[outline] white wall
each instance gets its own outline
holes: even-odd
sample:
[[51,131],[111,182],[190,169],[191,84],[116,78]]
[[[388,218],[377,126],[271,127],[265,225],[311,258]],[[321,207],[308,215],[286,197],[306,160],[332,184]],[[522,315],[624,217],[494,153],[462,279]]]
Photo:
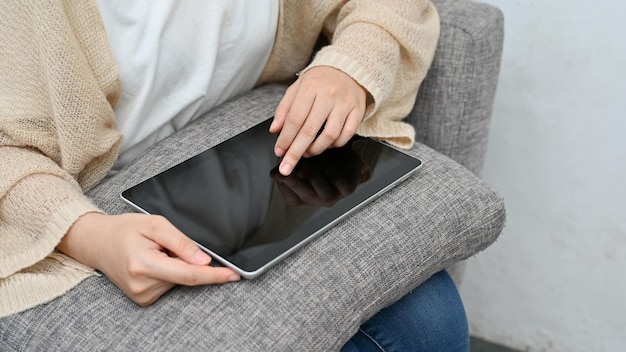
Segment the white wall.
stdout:
[[506,198],[508,220],[503,234],[496,244],[469,261],[461,292],[466,305],[472,334],[523,350],[536,351],[626,351],[626,29],[626,2],[608,0],[596,2],[577,0],[482,0],[500,7],[505,16],[506,38],[499,85],[495,104],[489,149],[483,177]]

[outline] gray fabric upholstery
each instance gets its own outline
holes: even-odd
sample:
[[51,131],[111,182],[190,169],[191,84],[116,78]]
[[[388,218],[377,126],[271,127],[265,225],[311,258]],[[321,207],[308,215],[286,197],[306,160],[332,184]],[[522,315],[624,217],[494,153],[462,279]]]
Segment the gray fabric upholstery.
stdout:
[[[441,24],[440,44],[429,72],[421,87],[413,110],[407,118],[416,128],[416,140],[450,157],[476,174],[480,174],[486,153],[493,100],[495,95],[503,46],[503,16],[498,8],[485,4],[470,1],[450,0],[433,0],[440,16]],[[461,284],[466,262],[460,262],[447,269],[457,285]]]
[[[492,41],[481,36],[498,37],[497,23],[502,23],[499,13],[484,5],[458,0],[436,2],[442,16],[443,34],[432,75],[443,75],[428,78],[411,119],[417,126],[420,139],[459,160],[460,164],[419,142],[408,153],[423,159],[424,165],[416,174],[342,222],[258,278],[219,286],[177,287],[150,307],[140,308],[130,301],[105,277],[90,278],[65,295],[49,303],[11,317],[0,319],[0,350],[39,351],[99,350],[106,351],[144,350],[287,351],[335,351],[355,333],[359,325],[382,308],[391,304],[436,272],[477,253],[495,241],[503,227],[505,215],[502,199],[475,175],[482,163],[495,78],[484,72],[480,60],[489,59],[493,68],[498,53],[482,54],[480,47],[492,50],[495,45],[477,44]],[[152,149],[115,177],[88,193],[95,202],[111,213],[130,211],[118,197],[122,190],[249,127],[271,115],[284,90],[280,85],[261,88],[225,104]],[[469,69],[465,60],[473,61],[476,67]]]
[[415,126],[417,140],[450,157],[478,175],[483,165],[487,145],[491,113],[496,89],[503,43],[503,16],[499,9],[486,4],[460,0],[432,0],[440,13],[441,25],[440,44],[437,49],[432,66],[420,89],[415,107],[408,118]]

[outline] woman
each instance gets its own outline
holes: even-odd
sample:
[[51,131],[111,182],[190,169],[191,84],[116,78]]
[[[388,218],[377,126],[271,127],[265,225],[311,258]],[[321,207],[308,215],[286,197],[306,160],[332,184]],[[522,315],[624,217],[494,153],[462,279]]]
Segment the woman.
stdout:
[[[405,148],[413,143],[414,130],[400,120],[408,113],[432,59],[438,35],[438,16],[430,1],[335,1],[314,2],[269,0],[250,2],[214,2],[168,1],[161,2],[77,1],[26,2],[14,0],[0,4],[2,46],[0,97],[0,163],[4,166],[0,172],[0,234],[7,245],[0,248],[2,315],[13,314],[51,300],[75,286],[98,269],[138,305],[150,305],[176,285],[203,285],[237,281],[240,277],[229,269],[208,266],[210,258],[183,234],[162,218],[137,214],[108,215],[99,210],[83,194],[108,175],[112,175],[147,148],[220,103],[255,86],[275,82],[293,82],[278,106],[270,130],[278,134],[274,153],[283,158],[278,170],[287,176],[301,157],[317,155],[329,147],[344,145],[355,133],[380,138]],[[329,36],[331,44],[320,49],[309,64],[319,33]],[[409,294],[402,302],[414,303]],[[450,279],[441,281],[450,288]]]

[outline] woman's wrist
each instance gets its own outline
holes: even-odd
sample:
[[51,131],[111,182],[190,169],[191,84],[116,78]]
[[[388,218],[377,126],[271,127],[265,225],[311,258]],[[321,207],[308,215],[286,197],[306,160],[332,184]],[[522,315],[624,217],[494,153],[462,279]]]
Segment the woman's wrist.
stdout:
[[96,260],[97,256],[89,255],[98,245],[92,240],[95,238],[94,234],[98,229],[100,221],[108,215],[97,212],[89,212],[79,217],[70,228],[56,247],[57,250],[90,267],[94,268],[98,267]]

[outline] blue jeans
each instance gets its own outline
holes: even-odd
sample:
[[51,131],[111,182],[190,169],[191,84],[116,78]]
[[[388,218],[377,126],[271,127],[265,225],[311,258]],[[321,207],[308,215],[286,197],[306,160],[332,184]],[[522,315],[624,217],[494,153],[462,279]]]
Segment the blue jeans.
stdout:
[[362,325],[357,333],[342,347],[341,352],[392,351],[444,351],[448,352],[469,351],[469,333],[466,315],[461,299],[454,283],[447,272],[443,271],[434,275],[421,285],[394,304],[382,310]]

